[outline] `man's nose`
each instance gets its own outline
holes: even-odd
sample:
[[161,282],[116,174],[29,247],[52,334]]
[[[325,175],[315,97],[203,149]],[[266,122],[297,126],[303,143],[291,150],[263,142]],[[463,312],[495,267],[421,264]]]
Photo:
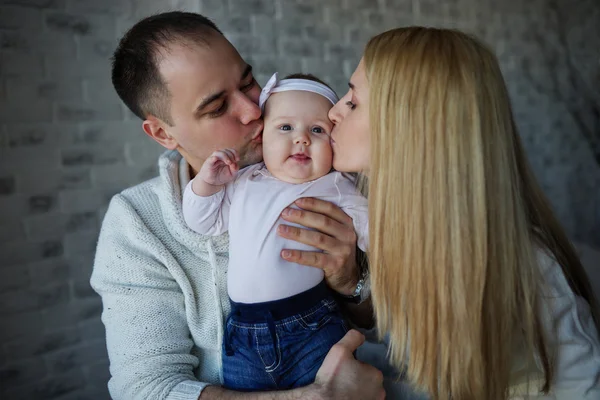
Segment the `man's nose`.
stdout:
[[240,94],[238,97],[239,107],[239,118],[242,124],[246,125],[254,121],[258,120],[261,116],[261,111],[258,105],[255,103],[248,97],[244,94]]

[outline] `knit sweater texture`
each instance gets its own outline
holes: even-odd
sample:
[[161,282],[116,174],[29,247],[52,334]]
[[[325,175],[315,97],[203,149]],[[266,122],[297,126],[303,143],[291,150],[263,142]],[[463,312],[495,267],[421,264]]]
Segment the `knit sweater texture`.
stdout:
[[189,171],[180,171],[180,164],[186,165],[177,151],[168,151],[159,158],[160,176],[117,194],[111,201],[100,233],[91,281],[92,286],[103,298],[102,319],[105,325],[111,376],[108,389],[114,400],[157,399],[182,400],[196,400],[206,384],[219,384],[221,365],[220,349],[224,320],[229,311],[226,287],[226,276],[228,261],[228,234],[213,237],[200,235],[188,228],[183,220],[181,188],[189,182]]

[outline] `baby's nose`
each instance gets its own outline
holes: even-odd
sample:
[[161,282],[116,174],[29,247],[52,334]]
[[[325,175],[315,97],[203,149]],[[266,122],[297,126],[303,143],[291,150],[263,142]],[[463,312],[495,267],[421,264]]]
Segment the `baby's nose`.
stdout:
[[310,145],[310,139],[308,135],[306,134],[300,134],[295,137],[294,142],[295,144],[299,144]]

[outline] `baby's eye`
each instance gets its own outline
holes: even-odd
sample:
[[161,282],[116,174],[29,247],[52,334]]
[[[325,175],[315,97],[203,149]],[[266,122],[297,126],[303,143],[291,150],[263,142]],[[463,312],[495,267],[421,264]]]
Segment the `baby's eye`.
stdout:
[[312,128],[312,132],[315,133],[325,133],[325,131],[322,127],[316,126]]
[[280,126],[280,130],[285,131],[291,131],[292,129],[291,125],[287,124],[283,124],[285,125]]

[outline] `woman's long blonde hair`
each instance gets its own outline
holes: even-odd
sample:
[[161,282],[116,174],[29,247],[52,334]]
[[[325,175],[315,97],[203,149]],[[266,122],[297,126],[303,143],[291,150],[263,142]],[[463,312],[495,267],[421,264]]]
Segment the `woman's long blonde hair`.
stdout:
[[542,279],[537,262],[538,249],[547,249],[561,266],[573,291],[589,302],[597,326],[599,321],[598,308],[580,261],[530,171],[514,123],[507,90],[495,56],[480,42],[456,30],[410,27],[391,30],[372,38],[366,46],[364,62],[370,93],[371,163],[368,183],[370,218],[370,258],[372,297],[379,332],[389,333],[391,361],[398,367],[403,367],[412,383],[436,399],[506,399],[509,395],[513,358],[518,347],[532,361],[535,353],[541,357],[546,392],[552,382],[553,352],[543,334],[538,315]]

